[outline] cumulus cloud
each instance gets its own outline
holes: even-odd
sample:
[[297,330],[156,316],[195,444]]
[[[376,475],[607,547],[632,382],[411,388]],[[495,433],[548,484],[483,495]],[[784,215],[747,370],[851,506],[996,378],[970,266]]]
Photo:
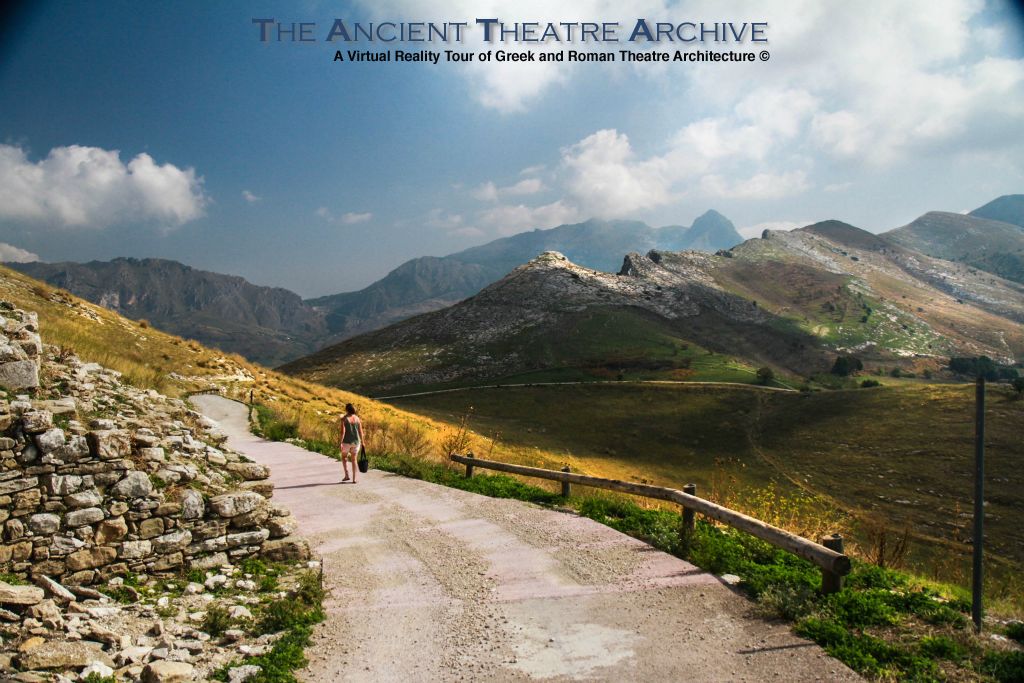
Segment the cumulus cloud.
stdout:
[[539,193],[545,189],[543,181],[538,178],[526,178],[507,186],[499,187],[492,181],[487,181],[470,191],[471,196],[480,201],[490,202],[497,201],[502,197],[515,196],[524,196]]
[[31,262],[39,261],[39,256],[34,253],[6,243],[0,242],[0,262],[26,263]]
[[203,192],[202,181],[193,168],[181,169],[169,163],[160,165],[148,154],[140,153],[126,164],[122,162],[118,151],[76,145],[53,148],[45,158],[35,162],[31,161],[23,147],[0,145],[0,219],[65,227],[84,227],[97,228],[130,222],[151,222],[167,226],[179,225],[201,217],[209,200]]
[[560,200],[536,207],[530,207],[523,204],[509,205],[501,205],[479,213],[478,222],[492,232],[502,235],[509,235],[535,228],[548,228],[580,220],[581,215],[576,207]]
[[249,203],[253,203],[261,201],[262,197],[258,196],[247,189],[242,191],[242,196],[245,201]]
[[340,217],[340,221],[344,224],[349,225],[366,222],[372,219],[373,215],[371,212],[346,212]]
[[497,201],[498,197],[498,189],[494,182],[490,181],[486,181],[471,191],[471,195],[476,199],[480,201]]

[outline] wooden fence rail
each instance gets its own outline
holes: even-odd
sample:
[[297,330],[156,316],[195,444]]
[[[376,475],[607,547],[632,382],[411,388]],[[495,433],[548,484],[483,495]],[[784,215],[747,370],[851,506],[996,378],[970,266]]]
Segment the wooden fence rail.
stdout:
[[474,468],[482,468],[562,482],[562,495],[569,496],[569,485],[575,484],[673,502],[682,506],[681,536],[685,544],[694,530],[695,513],[699,513],[747,533],[817,565],[823,573],[822,588],[823,592],[836,592],[842,588],[842,577],[851,571],[851,561],[842,551],[842,539],[837,535],[824,539],[822,545],[733,510],[696,496],[696,486],[688,483],[682,490],[570,473],[567,468],[557,471],[479,459],[470,455],[452,455],[450,460],[466,465],[466,476],[471,478]]

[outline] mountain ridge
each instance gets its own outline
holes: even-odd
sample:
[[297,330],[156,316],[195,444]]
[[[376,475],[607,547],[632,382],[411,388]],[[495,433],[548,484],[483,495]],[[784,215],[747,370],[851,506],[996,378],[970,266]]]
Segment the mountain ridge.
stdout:
[[280,368],[312,381],[373,391],[408,387],[442,386],[473,380],[502,382],[531,373],[570,370],[595,378],[618,368],[665,371],[660,376],[686,377],[703,354],[725,354],[747,369],[748,382],[753,380],[753,368],[764,365],[798,376],[827,371],[836,354],[855,353],[875,362],[934,367],[952,355],[988,355],[1010,363],[1024,356],[1024,286],[954,263],[916,253],[854,226],[837,221],[826,221],[792,231],[772,231],[714,255],[696,251],[628,253],[616,275],[576,265],[560,253],[546,252],[461,303],[347,340]]

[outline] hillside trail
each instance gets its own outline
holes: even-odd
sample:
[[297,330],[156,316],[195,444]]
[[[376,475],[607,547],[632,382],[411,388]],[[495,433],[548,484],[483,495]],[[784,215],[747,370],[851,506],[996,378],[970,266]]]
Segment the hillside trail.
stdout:
[[234,449],[271,468],[275,499],[292,509],[300,530],[323,560],[327,619],[315,629],[307,668],[298,674],[302,681],[517,681],[630,680],[667,681],[860,680],[855,674],[812,643],[794,636],[786,624],[768,622],[754,615],[752,603],[706,572],[592,520],[518,501],[491,498],[374,470],[360,477],[358,485],[343,483],[339,462],[285,443],[266,441],[249,433],[246,405],[208,394],[191,398],[201,412],[220,423]]

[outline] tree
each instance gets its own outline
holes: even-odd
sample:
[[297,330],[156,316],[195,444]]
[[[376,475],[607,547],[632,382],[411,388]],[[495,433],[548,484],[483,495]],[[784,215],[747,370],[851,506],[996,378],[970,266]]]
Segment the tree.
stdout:
[[863,369],[863,364],[860,359],[852,355],[841,355],[837,357],[831,370],[831,374],[844,377],[855,373]]
[[756,376],[759,384],[766,385],[770,384],[775,379],[774,371],[769,367],[761,367],[756,372]]
[[1024,397],[1024,376],[1020,376],[1015,378],[1010,382],[1015,391],[1017,392],[1018,398]]

